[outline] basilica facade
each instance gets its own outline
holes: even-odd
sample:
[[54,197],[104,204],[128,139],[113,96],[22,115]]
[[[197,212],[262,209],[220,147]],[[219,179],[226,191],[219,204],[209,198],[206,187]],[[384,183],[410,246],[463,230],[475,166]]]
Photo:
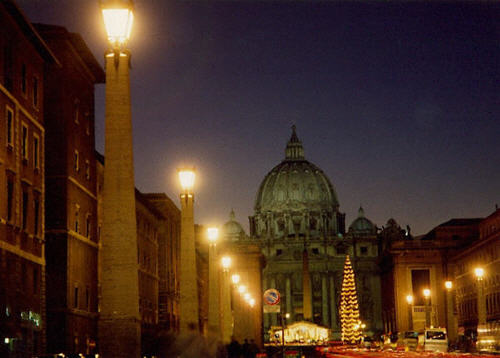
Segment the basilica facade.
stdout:
[[[230,221],[225,224],[223,230],[229,250],[243,252],[237,247],[258,247],[263,258],[259,273],[247,278],[254,282],[259,280],[260,297],[267,288],[275,288],[280,292],[281,298],[280,310],[283,315],[287,314],[286,324],[301,321],[309,321],[331,329],[331,339],[338,339],[340,335],[339,305],[345,257],[349,254],[355,271],[361,320],[366,324],[366,331],[377,332],[382,330],[380,276],[377,263],[379,255],[377,239],[377,227],[365,217],[363,209],[359,209],[358,217],[346,229],[345,214],[340,211],[340,206],[334,187],[325,173],[317,166],[305,159],[304,149],[294,126],[285,150],[285,158],[265,176],[257,192],[253,215],[249,219],[250,234],[246,234],[232,212]],[[268,333],[272,326],[280,325],[280,314],[267,312],[263,306],[262,315],[264,341],[269,340]]]

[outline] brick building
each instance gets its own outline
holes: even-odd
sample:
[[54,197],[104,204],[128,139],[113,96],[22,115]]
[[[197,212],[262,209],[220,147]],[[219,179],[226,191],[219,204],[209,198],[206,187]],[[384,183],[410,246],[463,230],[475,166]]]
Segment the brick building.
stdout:
[[46,122],[46,212],[45,229],[47,261],[47,322],[48,352],[81,353],[94,353],[97,336],[97,258],[98,254],[96,176],[94,153],[95,142],[94,131],[94,85],[104,83],[104,72],[82,39],[78,34],[70,33],[63,27],[37,24],[35,27],[58,58],[60,65],[46,66],[46,72],[44,106]]
[[5,0],[0,3],[0,189],[0,356],[30,357],[34,354],[44,351],[44,341],[46,325],[45,302],[44,202],[45,198],[44,178],[45,168],[44,146],[45,140],[44,117],[44,65],[59,64],[54,55],[13,1]]

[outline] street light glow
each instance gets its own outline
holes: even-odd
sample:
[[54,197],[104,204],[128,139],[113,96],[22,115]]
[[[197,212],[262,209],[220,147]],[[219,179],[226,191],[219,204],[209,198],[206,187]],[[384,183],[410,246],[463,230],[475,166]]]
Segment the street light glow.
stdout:
[[238,292],[241,294],[245,293],[246,291],[246,286],[244,285],[240,285],[238,288]]
[[103,1],[101,10],[109,42],[113,45],[121,45],[125,43],[129,40],[131,32],[134,17],[131,3],[120,1],[122,2],[114,1]]
[[191,191],[194,185],[195,178],[195,174],[194,170],[184,169],[178,171],[181,186],[184,191],[189,192]]
[[250,306],[253,307],[255,304],[255,299],[253,298],[252,297],[249,301]]
[[412,304],[413,302],[413,296],[411,295],[407,295],[406,298],[408,304]]
[[474,269],[475,276],[476,276],[478,280],[482,280],[482,279],[484,275],[484,269],[482,267],[478,267]]
[[426,299],[430,297],[431,293],[430,289],[427,288],[423,290],[423,294]]
[[211,244],[215,244],[218,238],[218,228],[214,227],[212,227],[207,229],[207,233],[208,239]]
[[250,293],[246,292],[243,297],[244,297],[245,300],[248,301],[252,298],[251,297]]
[[233,274],[231,277],[233,284],[237,285],[239,283],[240,279],[240,275],[238,274]]
[[231,265],[231,258],[229,256],[226,256],[222,257],[221,261],[223,269],[228,270]]
[[449,290],[452,289],[453,283],[452,285],[452,281],[445,281],[445,288]]

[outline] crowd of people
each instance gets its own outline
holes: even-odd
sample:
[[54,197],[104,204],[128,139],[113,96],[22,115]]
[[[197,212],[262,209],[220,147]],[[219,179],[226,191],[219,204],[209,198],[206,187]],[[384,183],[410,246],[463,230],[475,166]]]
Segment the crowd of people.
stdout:
[[226,346],[227,354],[227,358],[255,358],[258,352],[260,352],[259,348],[252,338],[249,343],[247,339],[241,344],[233,338],[231,342]]

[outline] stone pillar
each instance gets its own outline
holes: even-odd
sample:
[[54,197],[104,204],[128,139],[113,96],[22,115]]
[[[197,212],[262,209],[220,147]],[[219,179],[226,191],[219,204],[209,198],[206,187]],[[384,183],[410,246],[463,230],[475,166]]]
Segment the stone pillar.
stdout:
[[217,340],[221,339],[221,316],[220,295],[221,293],[219,285],[220,272],[218,262],[216,244],[210,244],[209,251],[209,279],[208,283],[209,291],[208,323],[208,329],[209,335]]
[[339,329],[338,325],[337,324],[337,309],[335,293],[334,278],[332,274],[329,278],[329,283],[330,283],[329,287],[330,291],[330,305],[331,323],[330,328],[331,326],[332,331],[338,331]]
[[132,128],[130,98],[129,54],[124,52],[110,52],[105,55],[106,74],[105,133],[105,155],[103,200],[102,245],[101,308],[99,320],[99,353],[102,358],[140,357],[141,341],[139,306],[136,214],[132,140]]
[[449,342],[453,342],[454,343],[457,339],[458,333],[458,329],[457,318],[454,313],[453,300],[453,292],[451,289],[447,289],[446,292],[447,319],[447,328],[448,338]]
[[484,280],[481,278],[477,280],[477,301],[478,323],[478,327],[486,325],[487,312],[486,311],[486,303],[484,291]]
[[290,314],[290,318],[288,322],[288,323],[292,323],[294,320],[294,314],[292,306],[292,302],[291,281],[289,276],[287,276],[286,279],[286,294],[285,292],[286,298],[286,312],[284,313],[288,313]]
[[322,275],[321,280],[322,278],[322,321],[324,326],[328,327],[329,325],[329,320],[328,299],[328,292],[327,281],[327,277],[326,275]]
[[225,345],[230,343],[233,330],[233,321],[231,305],[231,290],[229,274],[229,270],[224,270],[222,277],[222,290],[221,294],[222,312],[222,323],[221,327],[222,333],[222,340]]
[[303,254],[303,310],[303,314],[304,320],[308,321],[312,321],[312,304],[311,285],[311,281],[309,269],[308,254],[306,249],[304,249]]
[[181,226],[180,249],[179,278],[179,290],[180,294],[179,307],[179,323],[180,333],[185,333],[194,329],[197,333],[199,329],[199,313],[198,290],[196,262],[194,221],[194,211],[193,213],[194,195],[191,193],[184,193],[180,195],[181,207]]

